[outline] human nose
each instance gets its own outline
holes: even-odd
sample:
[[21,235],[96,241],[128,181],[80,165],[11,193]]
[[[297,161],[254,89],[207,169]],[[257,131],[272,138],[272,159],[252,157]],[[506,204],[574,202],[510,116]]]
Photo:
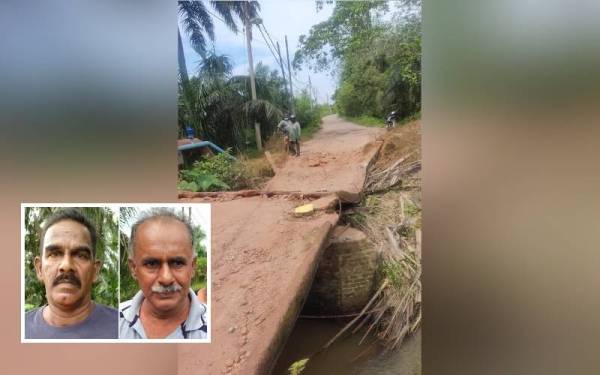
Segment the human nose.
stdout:
[[60,272],[64,273],[69,272],[73,270],[73,260],[70,254],[65,254],[61,259],[59,267]]
[[161,266],[159,273],[159,283],[163,285],[169,285],[173,283],[174,281],[173,275],[169,266],[166,262]]

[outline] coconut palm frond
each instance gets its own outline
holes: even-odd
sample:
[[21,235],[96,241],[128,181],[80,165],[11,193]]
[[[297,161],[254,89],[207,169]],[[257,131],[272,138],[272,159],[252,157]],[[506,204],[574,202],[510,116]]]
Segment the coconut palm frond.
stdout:
[[231,2],[225,1],[211,1],[212,6],[217,13],[221,15],[224,22],[231,31],[237,34],[239,32],[238,27],[233,17],[231,10]]
[[212,40],[214,40],[214,25],[211,18],[202,2],[194,1],[179,1],[179,11],[181,22],[187,35],[188,35],[192,48],[203,57],[206,51],[206,38],[204,33]]

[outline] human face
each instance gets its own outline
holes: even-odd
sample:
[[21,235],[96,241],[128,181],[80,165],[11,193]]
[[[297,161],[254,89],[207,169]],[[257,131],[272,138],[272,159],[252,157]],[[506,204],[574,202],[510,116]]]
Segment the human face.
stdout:
[[186,226],[180,222],[172,219],[157,218],[144,222],[138,228],[133,249],[134,253],[133,259],[129,259],[129,265],[133,276],[137,281],[152,311],[158,315],[167,316],[178,312],[186,306],[186,301],[192,278],[195,272],[196,264],[193,254],[191,240]]
[[90,233],[84,225],[72,220],[62,220],[49,227],[45,233],[43,240],[42,255],[35,258],[34,263],[38,279],[44,283],[49,304],[64,310],[74,310],[85,302],[91,300],[91,290],[93,283],[97,278],[100,268],[100,262],[94,260],[92,249]]

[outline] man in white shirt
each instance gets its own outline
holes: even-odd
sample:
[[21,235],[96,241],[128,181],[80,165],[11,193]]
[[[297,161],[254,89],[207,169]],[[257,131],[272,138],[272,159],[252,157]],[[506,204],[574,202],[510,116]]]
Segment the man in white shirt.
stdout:
[[141,290],[130,300],[120,304],[119,339],[206,339],[208,329],[205,316],[207,309],[190,288],[196,265],[196,254],[194,250],[193,230],[191,224],[185,219],[166,209],[158,209],[146,214],[133,225],[131,231],[129,255],[129,267]]

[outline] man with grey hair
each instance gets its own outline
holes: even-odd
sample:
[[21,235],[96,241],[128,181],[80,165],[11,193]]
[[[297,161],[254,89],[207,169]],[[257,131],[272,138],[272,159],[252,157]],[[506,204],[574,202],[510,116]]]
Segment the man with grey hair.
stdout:
[[154,209],[140,217],[131,228],[128,265],[132,275],[141,289],[132,299],[120,304],[119,339],[202,339],[207,337],[206,306],[200,302],[190,287],[196,266],[196,256],[192,226],[188,220],[167,209]]

